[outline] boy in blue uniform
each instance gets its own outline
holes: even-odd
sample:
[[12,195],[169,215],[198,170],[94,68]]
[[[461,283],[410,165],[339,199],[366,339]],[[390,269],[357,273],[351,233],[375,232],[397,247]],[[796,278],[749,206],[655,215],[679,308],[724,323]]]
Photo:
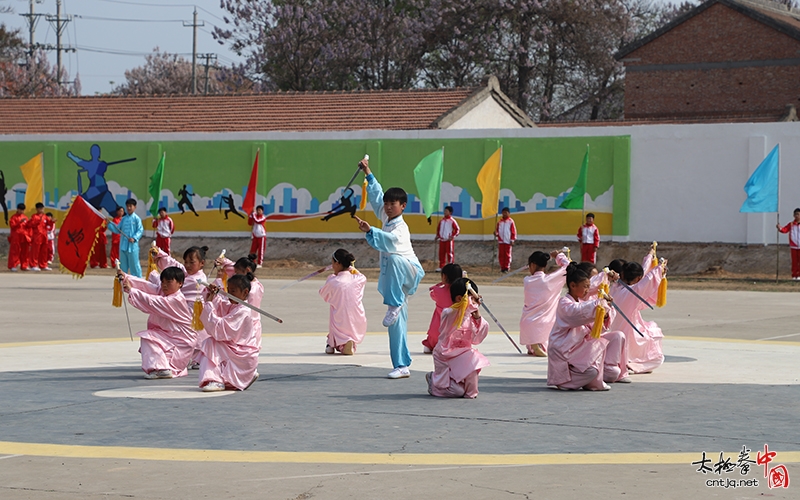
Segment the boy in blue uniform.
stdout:
[[369,200],[382,224],[382,229],[371,227],[369,223],[357,217],[360,230],[366,233],[366,237],[368,244],[380,252],[380,273],[377,287],[388,307],[383,323],[388,328],[391,357],[394,369],[387,376],[392,379],[405,378],[410,376],[409,368],[411,360],[407,344],[407,324],[408,316],[407,297],[414,294],[424,274],[423,270],[411,244],[410,231],[402,216],[407,203],[407,194],[403,189],[395,187],[389,189],[384,193],[383,189],[369,169],[368,160],[364,159],[359,164],[366,176]]
[[135,199],[127,199],[126,204],[127,213],[122,219],[119,225],[109,222],[108,227],[112,233],[121,234],[120,245],[120,265],[123,272],[141,278],[142,274],[139,258],[139,239],[143,236],[144,232],[143,226],[140,218],[135,212],[137,203]]

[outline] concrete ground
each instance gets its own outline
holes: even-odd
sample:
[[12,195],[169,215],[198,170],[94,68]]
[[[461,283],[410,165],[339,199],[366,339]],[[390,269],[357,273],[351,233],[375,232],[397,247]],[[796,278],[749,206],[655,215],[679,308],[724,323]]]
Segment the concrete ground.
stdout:
[[[744,498],[798,498],[799,484],[770,489],[761,463],[720,473],[697,473],[704,453],[712,470],[722,454],[735,465],[744,446],[756,462],[766,443],[775,455],[769,467],[784,464],[790,478],[800,477],[800,434],[796,426],[800,400],[800,317],[795,294],[670,290],[668,307],[644,313],[664,329],[666,363],[652,374],[635,376],[632,384],[614,386],[608,393],[562,392],[546,388],[546,360],[519,355],[494,323],[480,349],[493,364],[482,372],[477,400],[444,400],[427,396],[424,373],[433,369],[431,356],[421,354],[421,342],[433,307],[424,289],[410,301],[410,344],[414,358],[411,379],[386,380],[390,367],[385,329],[379,324],[385,310],[372,282],[365,298],[370,332],[354,357],[324,354],[328,308],[316,294],[321,282],[306,282],[281,291],[287,280],[265,280],[264,308],[284,319],[283,325],[265,320],[259,379],[248,391],[204,394],[197,390],[197,371],[177,380],[143,380],[136,343],[130,340],[124,310],[111,307],[111,277],[89,276],[79,281],[54,273],[1,274],[0,282],[0,499],[230,498],[323,499],[365,498]],[[516,340],[523,293],[518,286],[483,286],[480,290],[490,308]],[[133,333],[144,328],[146,316],[129,307]]]

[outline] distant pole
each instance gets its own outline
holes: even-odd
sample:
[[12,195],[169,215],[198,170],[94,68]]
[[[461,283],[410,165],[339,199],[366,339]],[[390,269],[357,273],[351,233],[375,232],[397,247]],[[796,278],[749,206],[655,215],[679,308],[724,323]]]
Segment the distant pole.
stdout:
[[75,52],[75,47],[64,47],[62,43],[62,35],[68,23],[72,20],[72,16],[68,15],[62,17],[61,12],[62,4],[62,0],[57,0],[56,7],[56,16],[47,15],[46,20],[52,24],[56,33],[56,44],[54,48],[52,45],[44,45],[39,47],[49,50],[55,50],[57,55],[57,82],[60,88],[62,84],[71,82],[61,80],[63,72],[62,52]]
[[209,81],[210,61],[212,60],[217,61],[217,54],[206,53],[208,54],[199,54],[198,57],[205,59],[205,72],[204,95],[208,95],[209,85]]
[[193,19],[192,23],[183,22],[184,27],[193,27],[193,38],[192,61],[192,94],[196,96],[197,92],[196,65],[197,59],[197,28],[204,26],[204,22],[198,23],[197,16],[198,16],[196,6],[193,13]]
[[777,221],[776,228],[776,283],[778,283],[779,277],[779,255],[780,247],[779,243],[780,231],[779,226],[780,228],[780,148],[778,154],[778,181],[777,204],[777,210],[776,217]]

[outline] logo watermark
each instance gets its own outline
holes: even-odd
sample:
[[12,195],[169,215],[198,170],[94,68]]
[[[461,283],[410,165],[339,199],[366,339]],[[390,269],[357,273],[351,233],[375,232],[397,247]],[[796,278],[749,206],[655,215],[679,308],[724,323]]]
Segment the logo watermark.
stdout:
[[[718,459],[709,458],[704,450],[700,459],[690,464],[697,467],[696,472],[706,475],[716,475],[718,478],[710,478],[705,481],[706,487],[725,488],[748,488],[757,487],[765,481],[770,489],[789,487],[789,475],[786,467],[782,464],[771,465],[777,458],[778,452],[769,450],[767,443],[762,451],[757,451],[755,461],[751,457],[751,450],[744,444],[737,457],[726,457],[724,452],[720,452]],[[742,478],[756,471],[755,466],[763,466],[763,479],[754,478]]]

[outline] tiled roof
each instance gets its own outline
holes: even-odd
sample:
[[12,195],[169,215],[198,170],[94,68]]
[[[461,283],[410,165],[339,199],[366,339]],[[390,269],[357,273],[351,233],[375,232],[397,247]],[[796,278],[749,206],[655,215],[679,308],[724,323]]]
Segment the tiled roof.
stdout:
[[597,126],[597,127],[610,126],[651,125],[676,124],[745,123],[755,123],[789,121],[796,121],[796,112],[793,107],[791,110],[759,113],[734,113],[706,116],[670,116],[632,119],[624,118],[620,120],[556,122],[540,122],[536,125],[541,128],[547,128]]
[[435,128],[438,118],[452,110],[482,88],[457,88],[384,91],[319,92],[286,92],[240,95],[129,97],[107,96],[36,98],[0,98],[0,134],[111,133],[302,131],[413,130]]

